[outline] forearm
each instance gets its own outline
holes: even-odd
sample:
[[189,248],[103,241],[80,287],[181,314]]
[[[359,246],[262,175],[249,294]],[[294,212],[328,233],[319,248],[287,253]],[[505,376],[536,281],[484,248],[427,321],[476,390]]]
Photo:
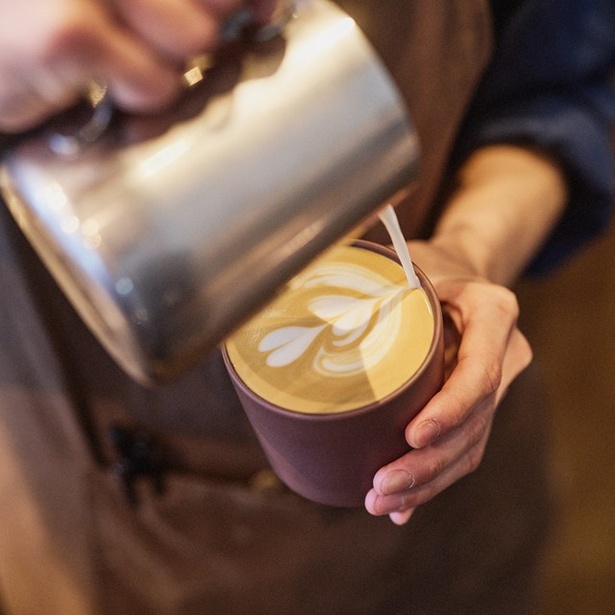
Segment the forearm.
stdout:
[[409,424],[406,430],[406,440],[413,450],[378,471],[374,478],[374,487],[366,496],[366,509],[373,514],[389,514],[395,523],[405,523],[415,508],[426,502],[477,467],[483,455],[497,406],[510,385],[532,359],[531,347],[517,327],[519,308],[515,295],[501,285],[511,283],[526,266],[555,225],[567,201],[567,191],[563,175],[556,164],[532,151],[512,146],[490,146],[475,150],[460,170],[458,186],[441,217],[431,240],[409,242],[413,257],[430,278],[446,313],[445,336],[448,377],[442,388]]
[[554,161],[532,150],[510,145],[495,145],[479,149],[471,155],[459,171],[458,185],[437,224],[431,243],[457,258],[479,275],[499,284],[509,285],[519,276],[552,230],[564,209],[567,199],[566,183],[562,172]]

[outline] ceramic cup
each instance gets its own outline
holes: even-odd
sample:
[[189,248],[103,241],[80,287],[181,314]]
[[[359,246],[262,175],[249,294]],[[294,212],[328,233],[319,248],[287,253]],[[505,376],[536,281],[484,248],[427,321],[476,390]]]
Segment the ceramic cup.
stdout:
[[[330,408],[322,408],[317,412],[288,409],[270,401],[252,390],[239,375],[233,363],[233,353],[237,358],[237,344],[241,344],[241,339],[230,338],[222,348],[226,366],[244,409],[274,471],[289,488],[308,499],[327,505],[348,507],[361,506],[378,469],[410,450],[404,436],[405,427],[442,386],[444,378],[443,328],[441,310],[434,288],[420,268],[416,267],[416,272],[426,296],[425,302],[433,320],[433,332],[424,342],[426,351],[417,368],[393,391],[380,398],[352,409],[340,411],[334,402]],[[352,246],[380,254],[398,263],[396,254],[385,246],[357,240]],[[384,372],[394,371],[394,366],[385,364]],[[396,364],[405,362],[398,357],[391,360]],[[307,388],[320,388],[318,381]],[[375,343],[375,353],[383,345]],[[300,375],[292,381],[301,380]]]

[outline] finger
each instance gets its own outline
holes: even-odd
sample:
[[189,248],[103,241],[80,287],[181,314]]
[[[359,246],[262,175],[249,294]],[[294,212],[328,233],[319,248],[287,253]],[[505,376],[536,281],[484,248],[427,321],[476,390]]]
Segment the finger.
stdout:
[[77,102],[79,95],[78,91],[74,85],[52,74],[48,71],[37,71],[33,69],[24,74],[15,75],[7,71],[0,75],[0,83],[4,84],[0,92],[0,131],[11,133],[23,131],[35,126],[55,112],[60,111]]
[[515,328],[518,311],[518,307],[515,296],[504,287],[477,285],[467,291],[462,305],[452,313],[453,320],[457,320],[461,335],[457,365],[442,388],[408,426],[405,437],[412,448],[422,448],[461,424],[477,405],[499,389],[502,379],[502,370],[512,332]]
[[58,16],[56,22],[48,25],[48,30],[39,44],[38,56],[30,60],[26,74],[30,82],[45,99],[52,95],[48,84],[55,84],[56,90],[72,93],[80,91],[83,85],[95,80],[106,83],[113,98],[121,106],[130,110],[145,110],[162,107],[178,92],[181,85],[181,73],[176,64],[155,53],[146,43],[121,26],[102,5],[91,3],[84,6],[78,14]]
[[413,514],[415,509],[410,509],[403,511],[396,511],[389,514],[389,517],[393,523],[399,526],[406,524],[409,520]]
[[422,487],[434,481],[451,467],[459,463],[461,459],[466,458],[464,462],[470,463],[469,469],[475,469],[481,461],[484,447],[489,435],[495,408],[495,403],[493,398],[483,403],[468,419],[464,424],[430,446],[414,450],[378,470],[374,477],[373,486],[379,495],[391,495]]
[[479,448],[474,448],[467,452],[453,464],[447,467],[432,480],[422,485],[416,485],[408,489],[392,494],[383,495],[377,492],[374,488],[367,493],[365,500],[365,507],[369,513],[378,516],[408,511],[426,503],[460,479],[477,468],[477,459],[483,457],[485,440]]
[[35,126],[47,116],[49,111],[48,107],[38,98],[33,98],[10,94],[4,91],[0,96],[0,132],[9,133],[19,133]]
[[142,85],[147,79],[149,91],[146,96],[157,103],[169,97],[176,85],[170,82],[178,79],[169,68],[158,62],[144,45],[138,44],[117,25],[104,5],[92,2],[76,6],[68,4],[62,10],[37,13],[31,16],[29,40],[12,36],[6,22],[3,27],[2,99],[3,122],[16,130],[28,128],[77,100],[84,85],[94,80],[115,77],[120,81],[131,84],[135,91],[144,90]]
[[76,38],[72,41],[74,49],[67,48],[66,55],[75,66],[75,72],[80,71],[90,80],[96,80],[106,84],[113,99],[120,107],[130,111],[148,111],[158,109],[169,103],[183,87],[182,72],[177,64],[155,53],[144,43],[120,28],[111,27],[104,33],[87,32],[83,34],[83,42]]
[[224,2],[212,0],[176,0],[172,2],[165,0],[114,0],[115,9],[121,21],[129,31],[136,35],[156,52],[178,61],[182,61],[194,55],[214,49],[220,38],[220,33],[224,20],[241,5],[239,0],[228,0]]

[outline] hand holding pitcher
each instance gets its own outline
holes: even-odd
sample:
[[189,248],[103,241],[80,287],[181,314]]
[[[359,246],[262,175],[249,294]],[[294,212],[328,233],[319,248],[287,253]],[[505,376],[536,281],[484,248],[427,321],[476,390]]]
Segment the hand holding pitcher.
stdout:
[[0,0],[3,18],[0,26],[0,131],[11,133],[25,131],[76,102],[89,82],[95,81],[107,84],[114,104],[126,110],[144,112],[158,109],[170,102],[181,89],[183,68],[187,59],[195,55],[214,50],[220,44],[224,26],[237,11],[249,7],[255,24],[266,23],[274,7],[276,0],[175,0],[171,2],[163,0],[26,0],[18,3]]

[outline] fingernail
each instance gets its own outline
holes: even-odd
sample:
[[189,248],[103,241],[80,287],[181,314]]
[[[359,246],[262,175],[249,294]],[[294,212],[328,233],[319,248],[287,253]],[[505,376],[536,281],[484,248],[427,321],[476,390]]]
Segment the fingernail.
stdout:
[[415,482],[414,476],[404,470],[393,470],[388,472],[382,481],[381,488],[383,494],[388,495],[412,488]]
[[409,509],[405,510],[395,511],[389,514],[389,517],[394,524],[399,526],[403,525],[408,522],[413,514],[415,509]]
[[433,419],[429,419],[421,423],[420,423],[416,431],[415,439],[415,448],[421,448],[433,442],[440,434],[441,429],[439,423]]

